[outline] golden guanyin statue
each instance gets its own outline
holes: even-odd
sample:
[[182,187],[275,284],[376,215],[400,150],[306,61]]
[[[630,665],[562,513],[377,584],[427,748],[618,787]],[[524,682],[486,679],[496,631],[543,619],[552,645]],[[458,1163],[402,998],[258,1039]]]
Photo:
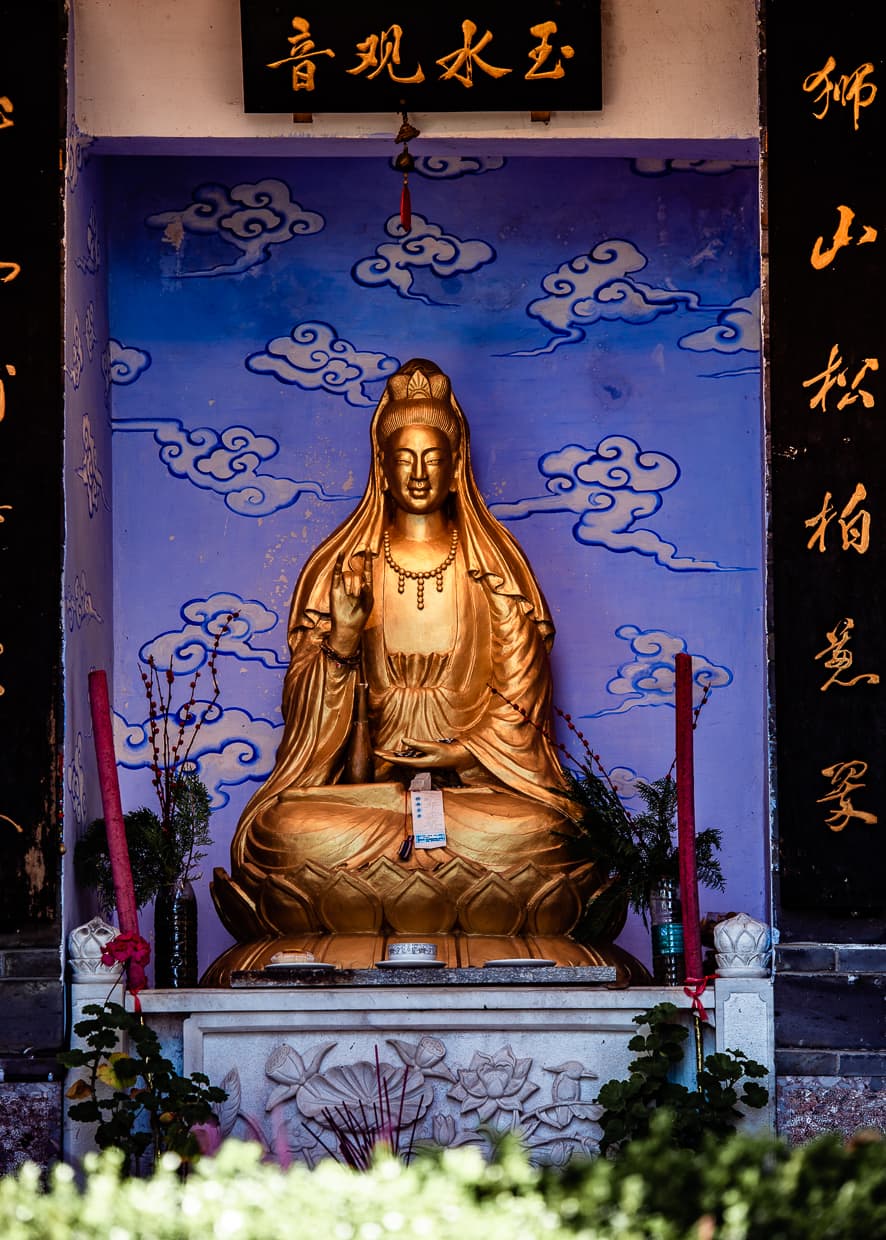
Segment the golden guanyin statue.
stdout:
[[[366,491],[357,508],[309,558],[294,591],[288,630],[291,658],[283,690],[284,731],[273,772],[244,809],[232,843],[230,876],[216,869],[212,889],[219,917],[238,942],[212,965],[203,981],[225,984],[232,969],[261,968],[279,950],[304,951],[344,967],[371,967],[398,940],[430,939],[450,966],[478,966],[491,959],[541,957],[563,964],[617,964],[621,978],[644,975],[637,961],[609,943],[581,947],[568,937],[586,903],[607,880],[592,862],[576,863],[570,818],[573,810],[550,734],[551,686],[548,653],[555,632],[545,599],[520,547],[490,513],[472,476],[468,424],[444,374],[431,362],[413,359],[389,379],[371,425],[372,458]],[[414,848],[408,784],[425,771],[444,799],[446,847]]]

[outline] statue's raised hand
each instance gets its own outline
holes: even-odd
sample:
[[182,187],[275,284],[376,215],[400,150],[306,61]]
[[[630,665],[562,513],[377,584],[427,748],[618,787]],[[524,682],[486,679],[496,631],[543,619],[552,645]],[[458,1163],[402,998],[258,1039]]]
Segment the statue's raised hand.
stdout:
[[338,555],[334,564],[330,588],[329,608],[331,619],[331,627],[328,640],[331,647],[345,658],[355,654],[373,605],[372,553],[366,549],[354,559],[363,561],[360,570],[344,570],[344,552]]

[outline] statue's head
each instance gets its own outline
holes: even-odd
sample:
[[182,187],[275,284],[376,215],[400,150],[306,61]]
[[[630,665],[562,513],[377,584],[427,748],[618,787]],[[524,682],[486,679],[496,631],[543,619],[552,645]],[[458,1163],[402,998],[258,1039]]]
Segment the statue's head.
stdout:
[[424,359],[412,359],[388,380],[386,387],[386,403],[380,414],[376,431],[380,448],[383,453],[389,438],[394,432],[409,426],[424,426],[435,427],[447,437],[453,455],[457,454],[461,446],[461,426],[452,404],[449,378],[433,363]]

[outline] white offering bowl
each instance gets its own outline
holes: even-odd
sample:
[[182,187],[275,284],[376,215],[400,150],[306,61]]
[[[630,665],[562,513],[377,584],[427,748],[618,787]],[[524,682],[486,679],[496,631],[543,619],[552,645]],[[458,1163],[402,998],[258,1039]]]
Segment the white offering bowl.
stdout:
[[387,957],[388,961],[410,961],[421,962],[437,959],[437,947],[434,943],[420,942],[402,942],[388,945]]

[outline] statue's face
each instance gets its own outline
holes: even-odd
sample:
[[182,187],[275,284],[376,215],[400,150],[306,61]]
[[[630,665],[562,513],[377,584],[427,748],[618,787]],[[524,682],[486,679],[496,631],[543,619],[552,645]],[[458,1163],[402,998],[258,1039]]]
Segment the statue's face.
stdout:
[[435,512],[444,504],[451,489],[454,473],[455,459],[446,434],[436,427],[416,425],[401,428],[390,435],[384,449],[382,467],[388,490],[395,504],[405,512],[418,515]]

